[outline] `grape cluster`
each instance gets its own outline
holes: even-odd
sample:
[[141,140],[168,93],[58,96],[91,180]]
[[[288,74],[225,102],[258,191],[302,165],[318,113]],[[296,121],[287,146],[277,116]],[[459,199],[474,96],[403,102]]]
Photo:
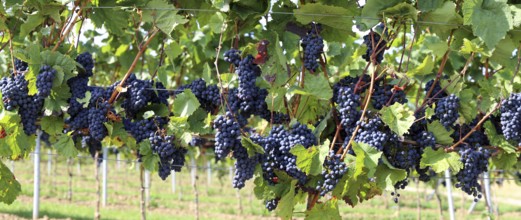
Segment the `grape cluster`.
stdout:
[[121,105],[125,110],[127,117],[134,118],[140,110],[146,106],[150,102],[152,98],[155,94],[153,90],[152,91],[153,86],[153,82],[149,80],[142,80],[138,79],[133,73],[125,83],[127,90],[123,95],[124,99]]
[[371,99],[373,107],[378,110],[382,109],[385,106],[391,105],[397,102],[402,104],[407,103],[406,95],[404,91],[403,90],[399,90],[393,89],[393,85],[381,85],[376,87]]
[[315,71],[318,67],[318,60],[322,54],[324,45],[323,38],[319,36],[320,31],[321,33],[322,28],[320,24],[313,23],[311,24],[312,28],[307,32],[307,34],[301,38],[301,45],[304,51],[304,55],[303,60],[305,68],[311,71]]
[[25,62],[21,60],[17,59],[15,59],[14,63],[16,72],[18,73],[22,73],[22,74],[26,72],[28,69],[28,63]]
[[[477,129],[473,131],[473,133],[464,141],[467,143],[474,146],[477,145],[484,146],[489,145],[489,141],[482,127],[478,127]],[[472,121],[472,122],[468,124],[458,125],[455,126],[454,133],[450,136],[456,140],[458,140],[462,138],[467,134],[475,127],[479,120],[477,118]]]
[[89,77],[93,75],[94,61],[92,56],[89,52],[85,52],[78,55],[75,60],[83,67],[84,71],[79,71],[79,76]]
[[209,112],[213,112],[221,104],[220,99],[220,93],[219,88],[215,85],[207,85],[205,81],[201,78],[193,81],[189,84],[181,86],[175,93],[178,94],[182,93],[186,89],[190,89],[191,91],[196,97],[203,108]]
[[28,83],[23,74],[16,75],[12,75],[9,77],[5,77],[0,80],[0,89],[2,93],[2,100],[7,111],[12,111],[18,108],[18,114],[20,115],[23,128],[24,132],[28,135],[35,134],[38,127],[36,123],[39,117],[43,107],[43,98],[39,96],[28,95]]
[[385,51],[387,42],[385,40],[381,39],[380,35],[372,31],[371,32],[363,37],[364,42],[363,43],[368,46],[367,47],[366,53],[361,57],[366,60],[368,62],[373,62],[371,61],[371,57],[374,53],[374,61],[378,64],[382,62],[384,53]]
[[231,112],[227,112],[226,115],[221,115],[216,118],[214,122],[214,129],[216,129],[215,142],[215,152],[217,159],[223,159],[229,154],[231,150],[237,147],[242,146],[240,140],[241,133],[240,128],[247,123],[243,120],[239,119],[240,115],[234,116]]
[[276,209],[278,205],[279,200],[277,199],[270,199],[265,202],[265,206],[268,211],[272,211]]
[[[299,169],[296,165],[296,157],[289,151],[297,144],[301,144],[304,146],[316,143],[315,137],[311,135],[302,135],[302,131],[291,131],[286,130],[281,126],[274,126],[267,137],[255,135],[251,137],[252,141],[263,147],[265,154],[260,156],[260,161],[264,179],[271,183],[275,183],[274,179],[276,176],[274,171],[277,170],[284,171],[290,176],[298,180],[299,184],[304,184],[307,178],[306,174]],[[308,129],[296,124],[293,128],[297,130],[302,129]],[[311,131],[303,130],[306,133]]]
[[241,59],[241,51],[240,51],[236,49],[231,49],[227,51],[225,51],[224,56],[224,61],[228,62],[235,65],[236,67],[239,66]]
[[249,55],[242,60],[236,70],[239,78],[238,97],[240,101],[240,110],[245,114],[253,114],[266,105],[265,101],[265,97],[268,95],[267,91],[256,86],[256,78],[261,75],[260,67],[253,63],[254,59],[253,56]]
[[352,129],[359,118],[361,114],[360,110],[358,108],[360,105],[360,96],[354,93],[354,89],[347,86],[343,86],[338,89],[337,98],[336,102],[338,105],[338,109],[340,116],[340,122],[344,129]]
[[289,146],[294,146],[298,144],[299,144],[307,148],[318,144],[317,140],[311,129],[309,129],[306,125],[298,123],[297,123],[292,126],[290,131],[290,135],[288,136]]
[[127,131],[135,138],[138,143],[155,135],[155,133],[166,125],[168,121],[167,118],[159,117],[154,117],[152,118],[132,121],[128,118],[123,120],[124,127],[126,131]]
[[[432,97],[436,99],[438,98],[442,98],[447,96],[447,94],[444,90],[443,92],[439,82],[437,82],[434,86],[434,87],[431,93],[430,97]],[[433,85],[435,81],[436,80],[431,80],[427,82],[425,87],[424,89],[426,93],[428,92]]]
[[161,179],[165,180],[170,174],[172,169],[173,171],[180,172],[185,163],[185,156],[188,150],[182,147],[175,146],[175,136],[164,136],[160,134],[155,134],[149,137],[151,145],[152,151],[158,155],[160,159],[159,164],[159,175]]
[[235,164],[235,172],[234,177],[232,183],[233,187],[239,189],[243,188],[245,186],[245,182],[253,177],[255,169],[255,167],[258,163],[259,161],[259,157],[260,156],[256,155],[250,158],[248,156],[246,152],[243,152],[247,155],[236,156],[238,150],[234,151],[234,156],[236,159],[234,166]]
[[511,94],[509,98],[503,101],[500,109],[501,115],[500,117],[501,129],[506,139],[515,142],[519,145],[521,141],[521,93],[514,93],[516,94]]
[[334,151],[330,151],[328,156],[325,161],[323,165],[324,169],[322,172],[323,181],[319,181],[316,189],[320,191],[321,196],[323,196],[328,192],[332,191],[342,177],[347,171],[348,169],[345,163],[341,159],[342,155],[337,153],[336,155]]
[[67,83],[70,89],[71,96],[68,102],[69,106],[67,110],[67,113],[73,117],[74,117],[83,109],[83,105],[77,100],[85,98],[86,93],[88,90],[88,84],[89,78],[87,77],[77,76],[70,78],[67,82]]
[[458,110],[459,106],[459,98],[453,94],[450,95],[439,100],[435,109],[435,115],[440,121],[443,126],[448,129],[449,128],[455,123],[459,116]]
[[107,113],[110,109],[110,104],[106,101],[103,101],[96,103],[96,105],[88,109],[88,121],[89,125],[88,125],[90,136],[96,140],[101,141],[107,134],[107,130],[104,124],[107,120],[106,115]]
[[51,67],[47,65],[43,65],[41,68],[36,80],[36,86],[38,91],[37,95],[42,98],[45,98],[49,96],[51,92],[53,81],[57,72]]
[[365,143],[376,148],[381,151],[384,149],[385,144],[389,139],[390,137],[388,129],[380,129],[384,127],[383,123],[380,118],[371,118],[367,122],[363,121],[362,122],[358,121],[356,122],[360,127],[354,141],[358,142]]
[[479,198],[481,198],[481,186],[478,182],[479,175],[488,170],[488,161],[491,155],[489,150],[479,145],[470,145],[465,143],[460,146],[459,151],[461,157],[460,161],[463,163],[463,167],[456,175],[457,182],[455,186],[462,189],[466,193],[475,197],[475,202]]

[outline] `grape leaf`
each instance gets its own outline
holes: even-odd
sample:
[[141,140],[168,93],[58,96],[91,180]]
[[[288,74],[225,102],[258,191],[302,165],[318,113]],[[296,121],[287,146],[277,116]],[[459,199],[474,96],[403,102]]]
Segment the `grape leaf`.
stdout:
[[304,25],[308,25],[309,23],[314,22],[329,26],[339,30],[345,30],[350,31],[353,24],[353,18],[348,16],[354,16],[358,14],[358,11],[353,8],[348,9],[346,8],[329,5],[325,5],[320,3],[309,3],[301,6],[297,9],[294,10],[294,15],[297,21]]
[[508,31],[513,28],[513,22],[511,9],[509,7],[506,0],[475,0],[471,1],[464,1],[463,4],[462,9],[464,17],[464,25],[471,25],[474,35],[482,39],[489,48],[494,48],[501,39],[503,39]]
[[296,163],[297,167],[308,175],[317,175],[321,173],[322,171],[322,164],[320,160],[320,153],[319,149],[315,146],[310,147],[306,149],[305,147],[299,144],[290,149],[290,153],[291,153],[296,156]]
[[383,16],[388,17],[392,17],[395,19],[400,18],[405,19],[409,18],[414,21],[416,21],[417,20],[418,12],[415,7],[408,3],[403,2],[391,7],[386,9],[380,12]]
[[476,109],[477,105],[476,99],[474,96],[474,92],[470,89],[465,89],[460,92],[460,97],[459,95],[461,105],[459,109],[461,113],[467,122],[470,122],[476,117],[477,113]]
[[270,111],[285,112],[286,110],[284,103],[284,100],[287,89],[283,87],[277,87],[279,88],[274,88],[270,89],[268,96],[266,96],[265,100],[268,108]]
[[143,165],[146,170],[153,171],[157,170],[158,168],[159,157],[157,155],[153,154],[149,140],[145,140],[139,143],[139,152],[142,157],[141,158]]
[[13,203],[21,192],[21,185],[16,179],[14,175],[5,164],[1,161],[0,162],[0,184],[2,187],[0,190],[0,202],[4,203],[9,205]]
[[[182,16],[177,14],[174,6],[170,4],[163,0],[152,0],[145,6],[149,8],[153,8],[153,10],[143,10],[142,14],[143,16],[143,21],[150,22],[154,24],[163,32],[167,35],[170,35],[177,25],[184,24],[189,21]],[[155,10],[159,8],[161,10]],[[170,10],[164,10],[168,8]]]
[[307,73],[306,74],[306,82],[304,88],[304,89],[297,87],[293,87],[293,88],[292,92],[303,95],[308,96],[313,96],[319,99],[326,100],[328,100],[332,98],[333,93],[331,88],[327,79],[321,75],[320,74],[314,75]]
[[415,120],[414,112],[411,110],[409,108],[406,104],[395,103],[390,106],[386,106],[380,110],[381,115],[381,119],[389,128],[400,136],[403,136],[406,132],[407,134],[410,127],[411,127]]
[[[125,30],[128,26],[128,20],[129,14],[121,9],[119,8],[114,8],[110,9],[104,8],[93,8],[93,13],[90,14],[90,17],[95,26],[98,28],[104,27],[109,33],[116,35],[121,36],[125,34]],[[100,1],[101,6],[112,6],[107,3],[107,5],[102,4],[108,1]]]
[[492,157],[492,162],[494,165],[496,169],[511,169],[518,161],[517,157],[518,159],[519,154],[515,153],[511,153],[501,152],[496,156]]
[[491,145],[499,148],[508,154],[515,153],[516,153],[516,147],[506,140],[504,136],[497,134],[496,128],[495,127],[492,123],[491,121],[486,121],[483,126],[485,130],[485,133],[487,136]]
[[264,154],[264,149],[259,145],[255,143],[249,138],[245,136],[244,135],[241,139],[241,143],[247,150],[248,155],[249,157],[253,157],[256,153],[263,154]]
[[60,155],[62,155],[66,157],[74,157],[78,155],[78,151],[75,146],[73,141],[72,136],[68,135],[69,134],[64,134],[59,137],[57,142],[54,146]]
[[338,200],[336,198],[332,198],[330,199],[324,203],[318,203],[310,210],[306,212],[306,218],[304,219],[311,220],[334,220],[338,219],[338,220],[342,219],[339,212],[338,204]]
[[380,12],[385,9],[396,5],[402,2],[401,0],[367,0],[366,3],[363,8],[361,14],[361,24],[359,28],[361,31],[365,31],[379,23],[380,17]]
[[287,193],[283,195],[279,201],[278,205],[276,209],[276,214],[282,219],[292,219],[294,206],[295,192],[295,186],[297,182],[297,180],[292,180],[291,184]]
[[64,124],[63,120],[56,116],[46,116],[41,119],[41,124],[42,130],[43,130],[47,133],[52,136],[59,134],[60,134],[63,132]]
[[463,168],[463,164],[460,160],[460,157],[458,153],[454,152],[446,153],[442,148],[434,150],[430,147],[424,149],[420,163],[420,168],[424,168],[430,166],[436,173],[440,173],[450,168],[455,172],[459,172],[459,170]]
[[45,19],[45,17],[40,13],[35,13],[28,16],[27,20],[20,25],[20,31],[19,35],[22,36],[27,36],[31,32],[37,27],[41,25]]
[[433,133],[435,137],[437,143],[445,145],[450,145],[452,144],[454,140],[453,139],[450,135],[453,133],[453,129],[448,130],[437,120],[435,120],[427,125],[428,129],[428,131]]
[[81,104],[83,108],[87,108],[90,101],[91,96],[91,92],[89,91],[88,90],[85,94],[85,97],[81,99],[80,98],[76,98],[76,101]]
[[352,148],[356,155],[356,163],[354,176],[355,178],[363,174],[369,177],[373,177],[377,167],[382,154],[382,152],[378,151],[376,148],[364,143],[353,142]]
[[[427,25],[431,22],[435,22],[436,24],[429,25],[429,29],[433,29],[432,33],[436,33],[439,36],[445,38],[449,33],[453,29],[458,28],[458,24],[462,24],[463,20],[460,15],[456,11],[456,4],[451,1],[445,1],[442,5],[434,10],[427,13],[422,13],[420,19],[421,21],[425,21]],[[437,24],[438,23],[448,24],[446,25],[441,25]],[[423,2],[434,2],[432,1],[420,1]]]
[[377,168],[375,174],[377,185],[380,188],[384,190],[391,191],[395,190],[394,186],[398,182],[407,178],[407,174],[406,170],[396,168],[390,164],[385,155],[382,159],[383,163],[380,163]]
[[173,109],[176,116],[185,117],[187,117],[193,114],[197,109],[200,105],[199,101],[196,97],[189,89],[184,89],[186,90],[182,93],[176,96],[176,97],[173,104]]

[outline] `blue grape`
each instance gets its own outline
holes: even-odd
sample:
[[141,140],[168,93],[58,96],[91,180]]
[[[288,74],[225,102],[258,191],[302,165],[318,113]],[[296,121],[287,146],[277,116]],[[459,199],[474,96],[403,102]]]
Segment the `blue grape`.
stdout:
[[475,197],[475,201],[476,199],[481,197],[481,186],[478,181],[479,175],[488,170],[488,161],[491,155],[488,149],[486,149],[478,144],[479,145],[470,145],[465,143],[459,146],[459,152],[461,156],[460,160],[463,164],[463,167],[456,175],[457,182],[455,186],[462,189],[466,193]]
[[246,124],[246,122],[238,118],[231,113],[227,111],[226,115],[222,115],[217,117],[214,122],[214,129],[216,129],[215,141],[216,141],[215,147],[215,151],[217,159],[223,159],[229,154],[231,150],[239,146],[242,146],[240,140],[241,132],[240,130],[242,126]]
[[459,98],[452,94],[439,100],[435,109],[435,115],[440,121],[443,126],[448,129],[451,126],[455,123],[459,116],[458,110],[459,106]]
[[108,134],[106,128],[104,124],[107,120],[106,115],[108,112],[110,108],[110,104],[106,101],[101,101],[103,102],[98,102],[96,105],[89,108],[88,117],[89,126],[88,126],[90,134],[95,140],[101,141]]
[[366,53],[361,57],[366,60],[368,62],[372,62],[371,60],[371,56],[374,52],[375,55],[374,58],[374,62],[378,63],[377,64],[381,63],[384,57],[383,57],[386,47],[387,42],[382,39],[381,41],[381,36],[375,32],[371,31],[371,32],[363,37],[364,42],[363,43],[368,46],[367,47]]
[[347,171],[348,169],[345,163],[341,160],[342,154],[336,154],[332,149],[323,164],[324,169],[322,172],[323,181],[319,181],[317,188],[320,192],[321,196],[323,196],[328,192],[332,191],[342,177]]
[[40,70],[39,74],[37,75],[36,86],[38,91],[37,95],[42,98],[45,98],[49,96],[51,92],[53,81],[57,72],[56,70],[55,70],[51,67],[47,65],[43,65]]
[[18,73],[22,73],[22,74],[26,72],[28,69],[28,63],[25,62],[21,60],[17,59],[15,59],[14,63],[16,72]]
[[521,141],[521,93],[514,93],[516,94],[511,94],[509,98],[503,101],[500,110],[501,114],[500,119],[501,129],[503,134],[506,139],[515,142],[519,145]]
[[265,202],[265,206],[268,211],[272,211],[276,209],[278,205],[279,200],[277,199],[270,199]]
[[89,77],[93,75],[94,61],[91,54],[89,52],[85,52],[78,55],[75,60],[83,67],[84,71],[79,71],[79,74],[77,75],[82,76]]
[[322,28],[320,24],[312,23],[312,28],[307,33],[301,40],[301,45],[304,51],[304,55],[303,60],[305,68],[311,71],[315,71],[318,67],[318,61],[320,57],[323,52],[324,43],[323,42],[323,38],[319,36],[319,34]]
[[236,67],[240,65],[239,64],[241,60],[241,51],[240,51],[236,49],[231,49],[229,50],[224,52],[224,61],[228,62],[235,65]]

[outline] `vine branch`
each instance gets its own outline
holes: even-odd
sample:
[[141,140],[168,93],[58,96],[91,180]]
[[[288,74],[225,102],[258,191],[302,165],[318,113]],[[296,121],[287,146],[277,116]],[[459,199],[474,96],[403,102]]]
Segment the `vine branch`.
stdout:
[[151,35],[150,36],[145,43],[142,44],[136,56],[127,72],[124,77],[113,92],[109,100],[109,104],[113,104],[117,97],[121,89],[125,82],[130,76],[132,72],[135,68],[142,54],[143,54],[147,47],[155,36],[156,36],[159,31],[158,29],[154,28]]

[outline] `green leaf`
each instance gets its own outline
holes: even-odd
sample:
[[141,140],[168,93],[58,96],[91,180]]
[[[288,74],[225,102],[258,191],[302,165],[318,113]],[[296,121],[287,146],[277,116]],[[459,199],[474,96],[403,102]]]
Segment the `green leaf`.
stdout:
[[380,163],[377,168],[375,174],[377,185],[380,188],[384,190],[391,191],[395,190],[394,186],[398,182],[407,178],[407,171],[405,170],[396,168],[389,163],[388,159],[384,156],[382,159],[383,163]]
[[506,140],[504,136],[502,135],[497,134],[497,132],[495,126],[493,125],[491,121],[486,121],[483,126],[485,130],[485,133],[487,136],[491,145],[499,148],[504,151],[504,152],[509,154],[516,153],[516,147]]
[[380,18],[381,13],[380,12],[385,9],[388,8],[392,7],[402,2],[401,0],[367,0],[362,10],[361,17],[361,25],[360,29],[363,31],[367,30],[371,28],[380,22]]
[[474,35],[482,39],[489,48],[494,48],[501,39],[503,39],[508,31],[513,28],[513,24],[512,13],[508,5],[506,0],[474,0],[470,1],[464,1],[463,4],[462,9],[464,17],[464,25],[471,25]]
[[411,72],[413,76],[418,75],[426,75],[431,74],[434,68],[435,61],[435,57],[434,56],[429,54],[430,55],[427,55],[419,66],[418,66],[413,70]]
[[185,117],[187,117],[193,114],[197,109],[200,105],[200,104],[196,96],[189,89],[185,89],[184,92],[176,96],[176,97],[173,104],[173,109],[176,116]]
[[490,51],[488,51],[481,47],[481,41],[477,40],[479,39],[474,39],[471,41],[465,38],[463,40],[463,45],[461,46],[460,53],[465,54],[478,53],[482,54],[486,56],[490,56],[491,55]]
[[383,153],[379,151],[374,147],[364,143],[353,142],[352,148],[355,153],[356,157],[356,164],[355,177],[358,177],[360,175],[365,174],[369,177],[373,177],[377,167],[382,154]]
[[309,3],[304,5],[300,5],[300,8],[294,10],[294,15],[297,21],[302,24],[307,25],[312,22],[320,23],[320,24],[329,26],[336,29],[343,30],[351,31],[353,23],[352,17],[348,17],[357,15],[357,10],[352,10],[341,7],[334,6],[330,5],[324,5],[320,3]]
[[279,201],[278,205],[276,209],[276,214],[282,219],[292,219],[294,206],[295,192],[295,186],[297,182],[297,180],[293,180],[291,183],[289,190],[285,195],[283,195]]
[[461,113],[467,122],[470,122],[476,117],[477,113],[476,108],[477,108],[477,104],[476,99],[474,96],[474,92],[470,89],[465,89],[460,92],[460,103],[464,103],[465,104],[461,104],[459,109]]
[[319,175],[322,171],[322,164],[320,160],[320,153],[319,149],[315,146],[310,147],[306,149],[305,147],[299,144],[290,149],[290,153],[291,153],[296,156],[296,164],[298,168],[304,172],[309,175]]
[[444,145],[450,145],[452,144],[454,140],[450,136],[453,132],[453,128],[448,131],[447,130],[438,120],[435,120],[427,125],[428,129],[428,131],[433,133],[435,137],[437,143]]
[[[451,1],[445,1],[441,7],[436,7],[436,9],[427,13],[422,13],[420,20],[425,22],[427,26],[431,22],[435,22],[427,28],[431,30],[432,28],[432,33],[435,33],[439,36],[445,38],[449,34],[452,29],[456,29],[464,21],[461,17],[456,11],[456,4]],[[436,2],[437,1],[422,1],[418,2],[421,7],[422,2],[427,4]],[[442,23],[445,25],[440,25]]]
[[2,186],[0,189],[0,202],[4,203],[9,205],[13,203],[21,192],[21,185],[16,179],[14,175],[9,169],[1,160],[0,162],[0,185]]
[[407,133],[409,128],[411,127],[415,120],[414,112],[405,104],[395,103],[393,105],[384,107],[380,111],[382,120],[389,128],[400,136],[402,136]]
[[422,169],[429,166],[437,173],[441,173],[450,168],[455,172],[459,172],[459,170],[463,168],[463,164],[460,160],[459,154],[455,152],[446,153],[443,149],[434,150],[430,147],[424,149],[424,153],[422,154],[422,158],[420,162],[420,166]]
[[45,20],[44,16],[40,13],[39,12],[34,14],[29,15],[26,21],[21,24],[20,29],[20,36],[28,36],[30,32],[31,32],[36,29],[36,27],[40,26],[43,22]]
[[83,108],[87,108],[91,98],[91,93],[92,92],[88,91],[85,93],[85,97],[80,99],[81,98],[76,98],[76,101],[81,104]]
[[143,165],[146,170],[153,171],[157,170],[159,166],[158,167],[159,158],[158,156],[153,154],[150,144],[149,140],[145,140],[140,143],[139,144],[139,151],[141,156],[142,154],[142,161]]
[[286,110],[284,103],[285,95],[287,91],[287,89],[283,87],[279,87],[277,88],[273,88],[269,90],[269,94],[267,95],[265,99],[267,106],[270,111],[285,112]]
[[59,137],[57,142],[54,146],[55,148],[59,153],[59,154],[69,158],[70,157],[74,157],[78,155],[78,151],[75,147],[74,142],[71,136],[64,134]]
[[518,162],[518,158],[519,154],[513,153],[500,152],[497,156],[492,157],[492,162],[496,167],[494,168],[498,169],[502,169],[506,170],[510,169],[515,166]]
[[64,128],[64,124],[63,119],[60,118],[56,116],[46,116],[41,119],[41,124],[42,130],[43,130],[51,136],[54,136],[62,133]]
[[389,17],[405,19],[409,18],[415,21],[417,20],[418,12],[415,7],[408,3],[403,2],[401,3],[396,5],[392,7],[386,9],[381,12],[382,16]]
[[211,120],[211,114],[200,108],[199,108],[188,118],[188,122],[190,125],[190,130],[195,133],[203,134],[207,134],[212,132],[213,130],[210,123],[207,120],[209,116]]
[[[189,21],[182,16],[177,14],[174,6],[170,4],[163,0],[152,0],[145,6],[148,8],[152,8],[152,10],[143,10],[142,15],[143,13],[143,20],[147,22],[151,22],[156,25],[159,29],[167,35],[170,35],[177,25],[184,24]],[[161,10],[155,10],[159,8]]]
[[418,1],[418,7],[422,12],[426,12],[434,10],[440,8],[443,4],[444,0],[431,0],[429,1]]
[[[125,29],[128,28],[128,24],[129,14],[121,9],[119,8],[92,8],[93,13],[89,13],[90,17],[89,17],[97,28],[103,27],[109,32],[115,35],[122,36],[125,34]],[[110,5],[105,5],[103,4],[99,6],[112,6]],[[104,3],[106,1],[100,1]]]
[[243,146],[243,147],[247,149],[248,156],[251,157],[255,156],[256,153],[263,154],[264,154],[264,149],[259,145],[255,143],[249,138],[245,136],[244,135],[241,139],[241,143]]
[[338,200],[336,198],[332,198],[330,199],[324,203],[317,203],[311,210],[306,212],[306,220],[338,220],[342,219],[339,212],[338,204]]
[[294,88],[294,93],[309,96],[313,96],[319,99],[324,100],[328,100],[332,97],[333,93],[331,88],[327,79],[320,74],[314,75],[307,73],[306,74],[306,82],[303,90],[300,88]]

